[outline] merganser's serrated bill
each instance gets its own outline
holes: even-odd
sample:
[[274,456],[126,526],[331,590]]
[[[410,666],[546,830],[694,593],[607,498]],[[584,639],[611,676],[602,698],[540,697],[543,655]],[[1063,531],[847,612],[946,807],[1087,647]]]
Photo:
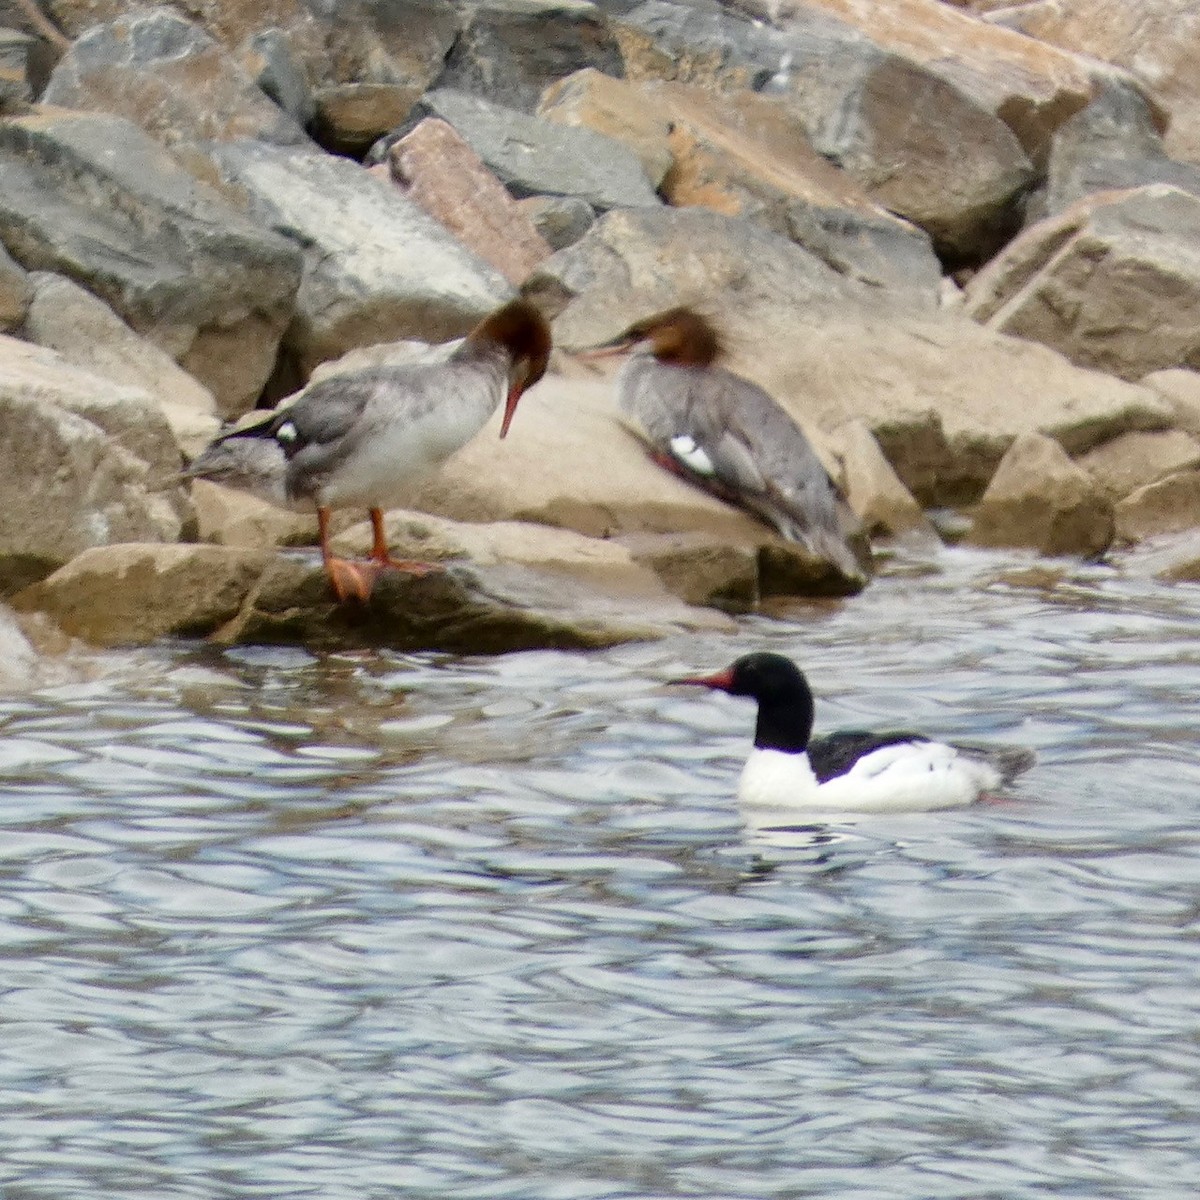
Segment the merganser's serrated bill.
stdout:
[[587,359],[642,346],[624,365],[617,378],[617,400],[622,414],[649,444],[656,460],[723,498],[747,508],[791,540],[833,565],[849,582],[864,582],[864,569],[851,543],[860,536],[860,525],[797,423],[759,386],[717,364],[723,352],[722,340],[712,322],[691,308],[679,307],[639,321],[610,343],[581,355]]
[[997,788],[1031,764],[1033,756],[1004,749],[995,751],[938,742],[909,731],[835,733],[823,738],[812,738],[813,697],[803,673],[789,659],[769,652],[740,657],[726,672],[676,681],[754,698],[759,702],[754,744],[739,781],[738,798],[749,807],[816,812],[912,812],[961,807],[975,802],[982,794]]
[[[263,419],[218,437],[191,465],[186,474],[245,489],[279,504],[317,511],[323,560],[338,598],[368,599],[376,575],[391,567],[419,574],[435,568],[430,564],[393,560],[388,552],[382,510],[400,504],[413,480],[431,471],[477,434],[503,400],[504,408],[500,436],[505,437],[521,394],[544,375],[551,350],[550,328],[536,306],[520,298],[500,307],[477,325],[444,361],[404,363],[333,376],[313,385]],[[334,557],[329,545],[330,510],[341,507],[366,507],[370,512],[375,539],[368,562],[354,563]]]

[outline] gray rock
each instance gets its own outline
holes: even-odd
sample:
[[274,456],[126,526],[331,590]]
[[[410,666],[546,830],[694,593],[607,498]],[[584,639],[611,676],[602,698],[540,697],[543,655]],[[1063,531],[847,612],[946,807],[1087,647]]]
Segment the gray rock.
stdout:
[[114,383],[142,390],[165,418],[178,444],[193,454],[214,436],[220,426],[213,394],[186,373],[165,352],[129,328],[101,299],[61,275],[36,271],[28,277],[34,290],[21,334],[25,340],[58,352],[66,361]]
[[259,88],[301,127],[307,127],[315,116],[316,106],[312,89],[304,65],[284,33],[275,27],[254,33],[243,45],[240,54],[242,64]]
[[436,115],[452,125],[517,198],[540,194],[580,197],[600,211],[621,207],[653,207],[661,205],[636,155],[627,147],[591,130],[564,126],[451,89],[437,89],[426,94],[409,120],[414,124],[416,116]]
[[802,120],[814,149],[844,169],[865,188],[871,200],[927,230],[941,254],[956,260],[982,260],[1019,221],[1018,200],[1033,177],[1032,165],[1016,136],[996,114],[925,65],[902,56],[815,6],[794,5],[780,30],[720,12],[714,13],[651,0],[614,21],[620,26],[630,77],[674,79],[729,91],[739,87],[760,90],[786,103]]
[[1105,88],[1090,105],[1062,125],[1053,137],[1048,163],[1046,188],[1030,213],[1031,220],[1058,213],[1085,196],[1098,191],[1132,188],[1154,183],[1167,184],[1200,196],[1200,166],[1173,160],[1165,150],[1157,116],[1145,97],[1132,86],[1114,83]]
[[131,13],[93,28],[76,40],[54,70],[42,99],[44,103],[70,108],[101,110],[129,118],[167,146],[250,137],[281,144],[306,144],[309,140],[299,124],[269,99],[231,55],[203,29],[167,8]]
[[64,273],[101,297],[134,329],[151,340],[212,391],[223,407],[235,408],[258,396],[273,366],[281,334],[291,318],[302,260],[294,245],[231,207],[220,195],[199,183],[135,124],[118,117],[51,110],[0,124],[0,238],[23,267]]
[[532,113],[545,86],[585,67],[593,67],[615,78],[625,74],[619,46],[598,6],[583,0],[487,0],[472,9],[466,26],[454,46],[436,86],[479,94],[495,103]]
[[556,251],[566,248],[579,240],[595,222],[596,214],[591,205],[581,198],[572,196],[533,196],[519,202],[541,237]]
[[684,302],[720,305],[726,301],[745,310],[764,305],[803,308],[820,301],[867,301],[876,291],[852,282],[798,244],[751,223],[702,208],[625,209],[605,214],[580,241],[553,256],[532,273],[524,288],[535,293],[557,291],[574,299],[555,323],[555,340],[569,349],[598,344],[622,331],[636,318]]
[[19,327],[25,319],[32,293],[32,289],[27,272],[22,269],[0,245],[0,332],[9,332]]
[[409,337],[440,342],[464,333],[512,292],[502,275],[460,244],[440,225],[394,187],[353,162],[325,154],[286,150],[248,141],[216,148],[213,155],[221,171],[249,193],[255,213],[266,223],[294,238],[304,250],[304,277],[288,342],[306,376],[318,362],[337,356],[354,347]]
[[18,108],[32,100],[34,93],[31,61],[37,40],[15,29],[0,28],[0,113]]

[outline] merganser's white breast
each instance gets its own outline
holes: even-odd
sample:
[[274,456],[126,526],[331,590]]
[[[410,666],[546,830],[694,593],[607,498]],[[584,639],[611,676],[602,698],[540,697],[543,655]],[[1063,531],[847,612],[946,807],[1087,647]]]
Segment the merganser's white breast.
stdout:
[[738,789],[739,800],[747,805],[784,810],[881,812],[928,811],[966,806],[977,800],[980,793],[999,786],[1003,778],[993,766],[945,743],[916,741],[891,744],[861,756],[845,773],[819,783],[806,753],[754,748],[744,766]]
[[390,507],[402,505],[413,482],[433,471],[479,432],[504,398],[508,361],[497,355],[464,362],[452,361],[397,374],[378,388],[338,447],[326,447],[321,459],[302,450],[292,461],[289,472],[289,490],[311,494],[317,503],[331,507]]

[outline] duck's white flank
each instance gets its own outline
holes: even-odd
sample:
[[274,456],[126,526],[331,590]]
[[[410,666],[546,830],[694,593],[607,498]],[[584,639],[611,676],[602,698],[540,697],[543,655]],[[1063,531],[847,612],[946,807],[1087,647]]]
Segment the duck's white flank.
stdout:
[[900,812],[930,811],[971,805],[982,792],[999,787],[1003,778],[992,765],[941,742],[902,742],[870,752],[855,762],[848,772],[823,783],[817,781],[807,754],[757,748],[752,750],[741,775],[738,791],[739,801],[750,806],[811,811]]

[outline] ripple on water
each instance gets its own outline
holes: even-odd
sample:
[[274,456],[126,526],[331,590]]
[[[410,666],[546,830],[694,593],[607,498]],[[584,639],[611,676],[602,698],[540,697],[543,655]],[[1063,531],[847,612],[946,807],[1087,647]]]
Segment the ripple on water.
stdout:
[[[634,1197],[1138,1198],[1191,1198],[1200,1143],[1200,1047],[1194,1034],[1200,938],[1200,766],[1192,727],[1200,595],[1081,567],[1053,591],[999,584],[1003,559],[957,552],[931,570],[898,569],[851,603],[794,609],[789,621],[744,620],[736,637],[643,644],[591,655],[545,652],[489,658],[175,646],[134,657],[87,684],[57,687],[0,705],[6,832],[0,843],[0,930],[6,994],[0,1072],[0,1186],[20,1197],[418,1197],[541,1200]],[[809,823],[785,834],[743,831],[732,795],[753,719],[745,701],[666,688],[670,677],[723,665],[748,648],[772,648],[800,659],[818,690],[818,725],[919,723],[945,735],[1035,747],[1040,760],[1007,801],[962,812]]]

